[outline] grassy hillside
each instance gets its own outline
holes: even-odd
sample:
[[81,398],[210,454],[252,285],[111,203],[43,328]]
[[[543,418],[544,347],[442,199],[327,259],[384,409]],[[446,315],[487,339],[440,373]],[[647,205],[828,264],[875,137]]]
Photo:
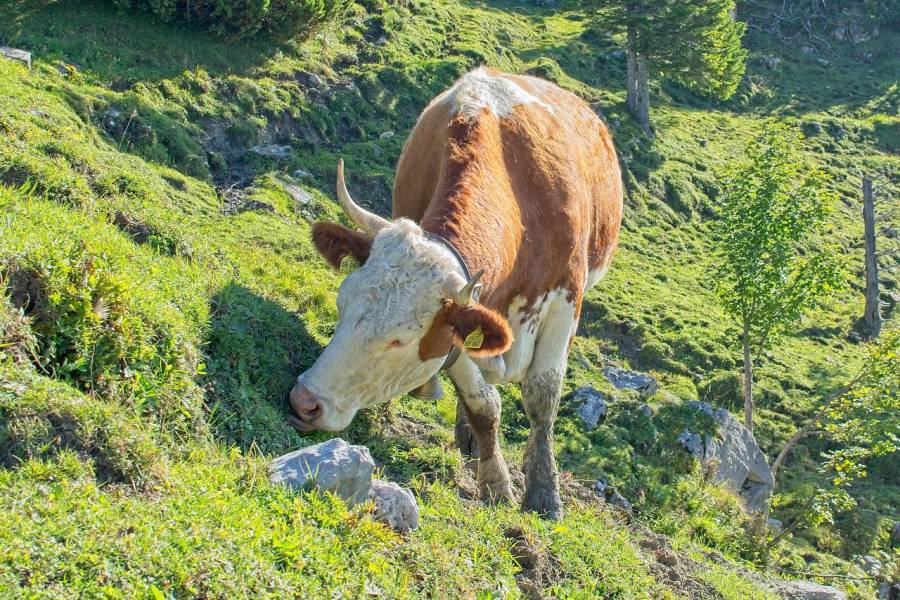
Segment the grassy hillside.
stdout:
[[[709,218],[715,202],[717,169],[739,156],[748,138],[774,120],[805,129],[804,156],[827,169],[841,198],[827,237],[845,250],[853,287],[761,359],[758,440],[771,457],[818,397],[842,386],[865,352],[846,336],[862,311],[859,176],[864,171],[881,174],[885,196],[897,193],[898,147],[898,34],[888,29],[861,45],[784,40],[750,27],[748,74],[734,100],[718,106],[665,83],[654,88],[655,141],[645,140],[624,109],[624,61],[615,42],[578,13],[517,2],[358,2],[338,21],[307,39],[221,39],[203,31],[118,12],[107,2],[13,2],[0,6],[0,42],[33,51],[35,66],[0,60],[0,387],[0,595],[11,597],[258,597],[263,596],[512,597],[537,591],[555,597],[767,597],[757,571],[794,570],[863,574],[849,563],[856,554],[889,552],[886,533],[900,505],[900,473],[893,459],[876,464],[855,492],[861,504],[831,528],[808,530],[763,555],[735,498],[709,484],[673,441],[683,427],[706,427],[682,402],[698,398],[737,411],[737,354],[731,327],[711,292]],[[394,162],[422,106],[470,67],[480,64],[547,77],[585,97],[611,125],[624,166],[628,192],[622,246],[608,277],[590,294],[570,362],[567,390],[585,383],[612,392],[599,370],[609,363],[652,371],[662,383],[647,412],[639,398],[620,393],[605,424],[588,433],[565,402],[556,435],[568,513],[563,522],[547,523],[509,507],[486,507],[473,500],[472,478],[451,442],[455,403],[451,386],[437,405],[404,398],[358,417],[343,438],[368,445],[386,475],[414,488],[423,511],[421,529],[402,538],[330,496],[288,493],[267,484],[265,464],[271,457],[326,438],[325,433],[301,437],[284,423],[286,393],[297,374],[312,363],[334,329],[337,277],[316,255],[308,238],[311,222],[344,219],[331,197],[337,157],[346,159],[354,196],[387,213]],[[824,446],[809,439],[791,456],[775,516],[789,520],[821,481],[814,462]],[[515,386],[503,388],[505,452],[519,463],[528,429]],[[601,475],[617,485],[637,508],[633,522],[592,497],[588,488]],[[742,17],[764,25],[764,8],[749,9]],[[847,588],[865,595],[868,582],[848,580]],[[774,71],[763,64],[771,55],[782,59]]]

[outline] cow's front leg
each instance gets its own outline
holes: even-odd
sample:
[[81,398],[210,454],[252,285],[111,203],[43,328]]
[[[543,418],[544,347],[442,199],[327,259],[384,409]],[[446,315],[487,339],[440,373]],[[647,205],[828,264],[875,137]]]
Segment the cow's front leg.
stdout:
[[485,382],[479,369],[466,357],[461,357],[450,370],[450,375],[453,380],[460,397],[458,408],[463,408],[470,432],[476,441],[479,458],[477,478],[482,500],[489,502],[513,499],[508,469],[500,448],[498,434],[501,406],[499,395],[495,387]]
[[523,509],[534,511],[547,518],[558,519],[562,517],[563,508],[559,492],[559,479],[553,444],[553,430],[559,406],[561,385],[567,359],[569,344],[577,325],[577,306],[562,296],[556,299],[544,318],[535,346],[533,358],[522,384],[522,400],[531,428],[524,456],[525,491],[522,503]]

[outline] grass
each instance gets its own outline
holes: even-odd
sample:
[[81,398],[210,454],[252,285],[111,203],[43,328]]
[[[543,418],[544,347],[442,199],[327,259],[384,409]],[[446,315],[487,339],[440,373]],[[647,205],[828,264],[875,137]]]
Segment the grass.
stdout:
[[[884,194],[896,192],[897,150],[897,58],[878,51],[896,42],[896,31],[856,47],[834,46],[827,69],[789,44],[751,32],[748,77],[733,102],[718,106],[666,84],[654,86],[655,141],[645,141],[623,108],[624,61],[614,40],[594,30],[581,14],[511,2],[416,2],[389,4],[373,0],[352,5],[344,17],[306,40],[243,39],[225,44],[202,31],[122,16],[105,2],[11,2],[0,9],[0,41],[33,50],[35,67],[0,61],[0,275],[7,293],[0,316],[0,595],[60,597],[321,596],[331,589],[353,598],[377,591],[388,597],[516,597],[526,570],[506,533],[516,527],[549,565],[541,586],[558,597],[684,597],[684,589],[663,577],[636,532],[607,510],[572,500],[565,521],[548,524],[508,507],[488,508],[460,497],[461,459],[452,447],[453,391],[435,406],[408,398],[360,416],[343,437],[369,446],[387,475],[414,488],[423,511],[421,528],[406,538],[395,536],[370,519],[366,507],[349,510],[332,497],[273,489],[264,479],[266,459],[327,437],[300,437],[284,423],[286,394],[296,374],[311,364],[334,330],[336,277],[315,254],[308,237],[311,221],[343,219],[331,198],[336,157],[346,157],[354,195],[383,213],[388,207],[394,162],[422,106],[468,68],[478,63],[547,77],[587,98],[609,121],[626,168],[626,224],[613,270],[586,300],[565,391],[587,384],[613,393],[599,370],[607,363],[648,370],[661,380],[661,392],[648,400],[617,392],[607,422],[588,433],[565,402],[556,434],[560,465],[588,485],[603,475],[633,501],[642,522],[682,543],[684,553],[713,548],[731,560],[752,559],[765,566],[734,497],[709,485],[673,441],[683,428],[709,428],[682,401],[697,398],[737,411],[735,334],[711,291],[708,273],[714,261],[707,223],[717,195],[716,175],[771,118],[808,130],[802,155],[828,170],[842,199],[828,235],[846,251],[852,288],[763,355],[758,371],[758,441],[771,457],[819,395],[839,387],[864,353],[845,336],[862,309],[858,178],[862,169],[882,174]],[[862,511],[842,515],[835,528],[810,530],[780,545],[768,559],[781,566],[849,570],[852,555],[886,549],[884,532],[898,504],[895,466],[883,460],[857,490]],[[814,464],[824,446],[811,439],[795,451],[784,473],[778,517],[789,518],[821,480]],[[757,583],[726,561],[695,577],[725,597],[763,595]],[[528,429],[514,386],[505,386],[502,430],[507,457],[520,462]],[[272,143],[291,146],[284,160],[258,156],[249,148]],[[876,63],[860,68],[856,54],[875,49]],[[772,53],[784,59],[773,73],[759,62]],[[400,436],[392,418],[415,432]]]

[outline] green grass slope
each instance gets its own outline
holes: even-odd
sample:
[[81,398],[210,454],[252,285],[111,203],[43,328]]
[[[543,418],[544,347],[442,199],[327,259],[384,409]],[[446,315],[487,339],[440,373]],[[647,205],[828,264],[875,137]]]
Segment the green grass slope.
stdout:
[[[10,2],[0,8],[0,41],[35,52],[35,67],[0,60],[0,391],[0,595],[11,597],[363,597],[513,597],[537,592],[559,597],[767,597],[759,578],[743,561],[801,570],[850,570],[853,555],[887,550],[885,532],[900,503],[900,473],[889,459],[873,466],[858,491],[861,506],[829,529],[807,531],[763,557],[735,497],[710,485],[673,442],[683,427],[706,428],[682,403],[696,397],[736,411],[734,333],[711,292],[708,218],[716,197],[716,170],[739,155],[746,140],[773,119],[806,129],[805,156],[828,169],[842,200],[828,236],[845,250],[854,286],[761,360],[758,438],[772,456],[818,396],[839,387],[864,354],[846,335],[862,308],[858,178],[862,170],[883,174],[885,194],[896,192],[898,107],[896,33],[888,30],[858,46],[831,44],[826,65],[801,50],[802,39],[784,42],[751,30],[748,76],[733,102],[717,106],[666,84],[654,88],[655,141],[645,141],[622,107],[624,63],[614,40],[596,31],[580,13],[516,3],[447,0],[390,4],[372,0],[351,5],[343,19],[306,40],[223,40],[208,33],[118,13],[105,2]],[[549,78],[587,98],[611,124],[625,169],[628,198],[623,244],[609,275],[589,296],[570,362],[567,390],[586,383],[611,392],[599,369],[610,363],[652,371],[662,383],[647,412],[639,398],[620,393],[605,424],[585,433],[571,405],[564,405],[556,435],[568,512],[560,523],[547,523],[509,507],[486,507],[472,499],[471,475],[452,446],[453,390],[435,405],[405,398],[359,417],[343,437],[369,446],[386,475],[414,488],[423,511],[421,529],[400,538],[371,520],[368,506],[349,510],[333,497],[274,489],[264,478],[269,457],[327,438],[323,433],[302,438],[284,423],[286,394],[296,374],[311,364],[334,330],[337,276],[316,256],[308,237],[311,222],[343,219],[331,197],[336,158],[345,156],[355,196],[386,212],[394,162],[422,106],[468,68],[481,63]],[[820,481],[814,461],[824,448],[813,440],[798,448],[786,469],[778,517],[789,518]],[[520,461],[528,429],[514,386],[504,387],[504,447],[512,462]],[[638,516],[632,524],[584,490],[603,475],[634,501]],[[284,157],[262,156],[251,149],[273,144],[289,146]],[[762,66],[763,56],[783,58],[775,72]],[[874,64],[861,63],[863,52],[875,52]]]

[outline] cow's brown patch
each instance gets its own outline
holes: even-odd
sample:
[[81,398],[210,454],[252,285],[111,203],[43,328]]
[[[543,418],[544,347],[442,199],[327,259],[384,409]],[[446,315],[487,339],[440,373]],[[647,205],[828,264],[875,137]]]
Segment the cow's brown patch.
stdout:
[[446,356],[454,345],[463,347],[465,339],[480,325],[484,338],[480,348],[470,348],[465,351],[469,354],[478,357],[487,357],[501,354],[510,348],[513,338],[509,325],[503,317],[494,311],[479,304],[461,306],[448,300],[437,313],[424,337],[419,342],[419,357],[424,360]]
[[324,222],[320,222],[313,225],[312,230],[312,241],[318,251],[334,269],[338,269],[342,260],[345,256],[350,255],[357,259],[361,265],[365,263],[369,256],[373,240],[366,234],[352,230],[337,224]]

